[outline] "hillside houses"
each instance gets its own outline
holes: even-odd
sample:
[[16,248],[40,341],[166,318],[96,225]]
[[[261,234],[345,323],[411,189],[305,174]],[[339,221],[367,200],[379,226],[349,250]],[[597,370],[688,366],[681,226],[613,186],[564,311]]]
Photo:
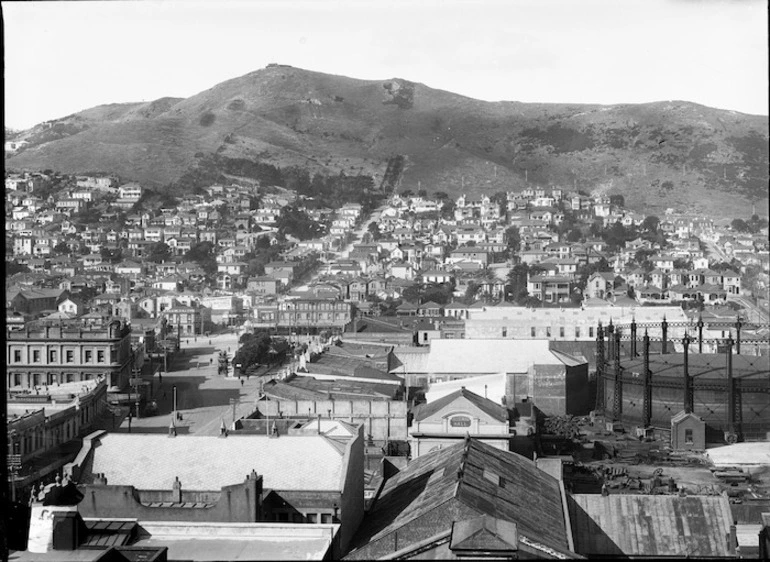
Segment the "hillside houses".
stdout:
[[[44,198],[32,193],[41,183],[22,176],[8,176],[6,197],[7,259],[41,276],[63,279],[68,290],[101,292],[134,302],[140,314],[156,314],[138,303],[150,293],[180,294],[190,290],[202,302],[206,294],[243,296],[250,311],[216,311],[212,321],[252,317],[260,326],[277,317],[274,309],[296,285],[309,282],[310,289],[332,294],[356,307],[360,315],[395,314],[398,304],[424,291],[443,291],[440,316],[462,317],[473,303],[510,299],[508,274],[517,263],[532,268],[520,288],[531,298],[546,305],[577,306],[587,300],[635,299],[638,304],[694,301],[706,305],[724,303],[733,295],[743,295],[742,273],[747,265],[768,270],[768,247],[763,238],[721,229],[708,219],[671,215],[662,220],[660,230],[667,243],[642,234],[643,216],[612,204],[607,197],[593,197],[556,187],[528,189],[496,196],[463,194],[446,213],[447,199],[394,194],[383,206],[375,228],[368,227],[361,204],[349,203],[335,209],[304,207],[302,199],[284,189],[264,194],[252,186],[216,185],[180,198],[177,206],[153,209],[136,205],[148,194],[141,185],[111,176],[72,177],[69,188]],[[328,227],[323,235],[307,240],[286,240],[274,229],[285,206],[291,203]],[[599,223],[619,224],[638,235],[612,248],[603,233],[594,230]],[[705,243],[716,243],[727,257],[742,257],[735,269],[709,269],[714,263],[703,250]],[[82,306],[67,310],[67,314],[89,311],[93,303],[82,297]],[[433,299],[427,297],[414,304],[416,313]],[[387,310],[377,302],[392,300],[397,303]],[[354,230],[364,231],[363,240],[353,240]],[[507,237],[515,226],[518,242]],[[89,212],[89,222],[80,220]]]

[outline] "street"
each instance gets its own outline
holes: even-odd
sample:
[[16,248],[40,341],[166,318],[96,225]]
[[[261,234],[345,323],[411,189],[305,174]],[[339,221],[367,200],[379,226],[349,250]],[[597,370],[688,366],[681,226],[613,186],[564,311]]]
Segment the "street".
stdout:
[[[141,433],[167,433],[172,420],[174,389],[176,387],[177,408],[181,419],[174,420],[178,434],[218,435],[222,421],[229,428],[233,421],[233,402],[235,402],[235,420],[254,411],[254,404],[260,393],[262,376],[252,376],[248,379],[230,378],[217,374],[219,350],[228,351],[228,356],[231,361],[238,347],[238,336],[234,332],[210,337],[198,336],[196,341],[192,338],[182,339],[181,349],[169,366],[170,372],[154,376],[150,401],[155,400],[159,409],[155,415],[131,419],[130,432]],[[118,431],[129,432],[129,419],[125,417]]]

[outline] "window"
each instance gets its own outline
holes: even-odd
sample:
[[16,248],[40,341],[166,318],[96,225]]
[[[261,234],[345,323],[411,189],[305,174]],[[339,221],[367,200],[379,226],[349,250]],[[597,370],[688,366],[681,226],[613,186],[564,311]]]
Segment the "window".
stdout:
[[575,327],[575,338],[580,338],[580,327]]
[[85,350],[85,357],[84,361],[88,363],[89,363],[92,361],[92,357],[93,353],[92,350]]
[[316,513],[310,513],[306,515],[307,523],[317,523],[317,521],[318,517]]
[[57,350],[50,350],[49,353],[49,362],[54,363],[58,361],[58,355]]
[[333,518],[332,514],[328,514],[324,513],[325,514],[321,514],[321,522],[324,523],[331,523],[333,522]]
[[503,327],[502,330],[502,337],[505,338],[507,337],[507,327]]
[[22,357],[21,350],[14,350],[13,355],[13,360],[14,362],[19,363],[22,361]]
[[563,338],[565,337],[565,329],[563,326],[559,328],[560,337]]
[[594,329],[593,327],[589,327],[589,337],[593,338],[594,336]]
[[33,350],[32,353],[32,359],[34,363],[39,363],[40,361],[40,350]]
[[103,363],[105,360],[105,355],[103,350],[98,350],[97,353],[97,362],[99,363]]
[[536,337],[536,329],[535,327],[531,327],[531,337]]
[[66,363],[73,363],[74,361],[74,353],[72,350],[69,350],[65,351],[65,359]]
[[693,431],[692,429],[685,429],[685,444],[690,445],[694,444]]
[[546,337],[551,337],[551,327],[549,326],[547,327],[546,328]]

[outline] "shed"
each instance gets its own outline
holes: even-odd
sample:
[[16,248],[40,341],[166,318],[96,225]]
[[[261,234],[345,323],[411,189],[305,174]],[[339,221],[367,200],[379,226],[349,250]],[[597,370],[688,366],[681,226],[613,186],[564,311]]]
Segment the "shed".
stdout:
[[705,450],[705,443],[706,425],[702,418],[692,413],[682,410],[671,418],[671,445],[674,450]]

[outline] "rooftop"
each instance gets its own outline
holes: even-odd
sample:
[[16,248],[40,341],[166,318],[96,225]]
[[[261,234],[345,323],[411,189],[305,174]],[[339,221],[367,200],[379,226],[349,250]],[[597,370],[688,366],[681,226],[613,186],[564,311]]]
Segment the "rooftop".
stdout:
[[392,551],[393,540],[388,537],[402,529],[409,528],[406,532],[399,534],[399,544],[409,545],[409,532],[419,530],[419,536],[427,537],[449,529],[454,515],[461,513],[466,518],[488,515],[517,525],[519,534],[551,548],[566,552],[569,547],[559,484],[556,479],[539,470],[532,461],[514,453],[505,452],[475,440],[469,439],[417,458],[401,471],[387,481],[357,533],[353,543],[357,548],[346,557],[350,559],[376,558]]
[[[527,372],[531,364],[548,365],[562,365],[566,362],[564,354],[557,355],[550,350],[550,342],[546,339],[533,339],[521,340],[507,339],[449,340],[439,339],[432,341],[426,368],[429,373],[450,373],[477,374]],[[574,359],[570,358],[567,364],[574,364]]]
[[722,496],[689,496],[612,494],[607,496],[596,494],[575,494],[570,496],[569,503],[576,552],[589,556],[595,555],[677,557],[729,557],[733,555],[728,545],[731,524],[733,520],[727,498]]
[[169,489],[177,476],[185,489],[199,491],[217,491],[224,486],[242,482],[252,470],[263,476],[265,487],[277,490],[341,490],[343,472],[344,456],[333,443],[323,436],[283,436],[275,438],[259,435],[242,435],[232,434],[228,437],[183,435],[171,438],[164,434],[132,434],[112,433],[99,436],[99,446],[94,448],[91,474],[104,473],[109,485],[131,485],[138,489],[148,490]]

